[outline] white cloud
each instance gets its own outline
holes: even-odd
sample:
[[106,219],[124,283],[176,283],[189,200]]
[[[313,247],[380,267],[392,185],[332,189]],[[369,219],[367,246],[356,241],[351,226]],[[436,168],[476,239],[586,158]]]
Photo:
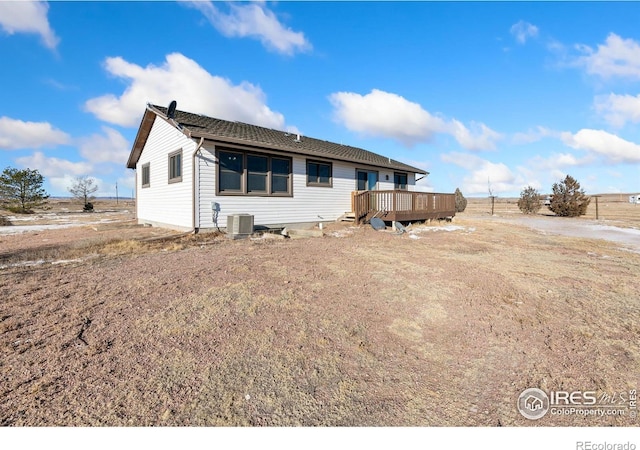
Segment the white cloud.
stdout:
[[597,51],[586,45],[578,45],[577,49],[585,55],[578,58],[577,64],[582,65],[586,68],[587,73],[599,76],[605,79],[613,77],[618,77],[636,79],[640,79],[640,45],[632,39],[624,39],[614,33],[610,33],[607,37],[605,43],[598,45]]
[[[435,190],[434,186],[432,185],[431,180],[429,175],[415,175],[420,180],[417,180],[415,186],[415,190],[421,192],[434,192]],[[431,164],[429,161],[421,160],[402,160],[407,164],[427,171],[431,171]]]
[[230,14],[224,14],[212,1],[189,1],[184,4],[199,10],[216,29],[226,37],[250,37],[260,40],[267,49],[288,55],[291,55],[297,51],[303,52],[312,49],[311,45],[302,32],[295,32],[283,25],[278,19],[275,14],[262,3],[253,3],[240,5],[232,3],[228,4]]
[[510,29],[511,34],[513,35],[520,44],[524,44],[528,38],[536,37],[538,33],[538,27],[522,20],[514,24]]
[[539,141],[547,137],[559,137],[560,133],[538,125],[535,129],[531,129],[526,132],[519,132],[514,134],[511,139],[512,143],[518,145],[527,144]]
[[117,182],[118,183],[119,195],[123,197],[130,197],[134,195],[135,185],[135,172],[131,170],[126,170],[121,177],[118,177]]
[[36,169],[46,177],[56,177],[89,175],[92,170],[92,164],[82,161],[78,162],[74,162],[67,160],[54,157],[47,157],[41,152],[35,152],[33,155],[16,158],[16,163],[21,166]]
[[63,144],[68,143],[70,139],[69,135],[60,130],[53,128],[51,124],[47,122],[26,122],[4,116],[0,118],[0,149],[9,150],[32,148],[38,148]]
[[502,138],[502,135],[489,128],[484,123],[471,122],[471,130],[458,121],[454,119],[445,127],[448,131],[457,141],[461,146],[468,150],[495,150],[495,143]]
[[266,96],[260,88],[246,81],[234,86],[229,80],[212,75],[194,61],[179,53],[168,54],[165,63],[161,66],[150,65],[143,67],[130,63],[119,57],[106,58],[105,67],[109,74],[126,80],[130,83],[120,97],[110,94],[88,100],[85,104],[85,108],[104,121],[128,127],[138,126],[145,106],[148,102],[164,105],[175,99],[178,104],[178,109],[228,120],[235,120],[272,128],[282,129],[284,125],[284,118],[282,114],[273,111],[265,104]]
[[625,140],[615,135],[602,130],[583,129],[574,134],[568,132],[562,133],[562,141],[569,147],[576,149],[584,150],[604,157],[604,161],[609,164],[624,163],[636,163],[640,162],[640,145]]
[[346,128],[364,134],[394,139],[408,146],[431,140],[435,134],[441,133],[453,136],[461,146],[469,150],[495,150],[495,142],[503,136],[481,123],[472,123],[471,130],[458,121],[454,119],[448,121],[438,115],[434,115],[425,110],[418,103],[412,102],[399,95],[379,90],[374,88],[370,93],[365,95],[349,92],[338,92],[330,95],[329,99],[334,108],[334,116],[336,120],[343,123]]
[[629,162],[636,162],[640,161],[640,145],[625,140],[617,136],[602,130],[583,129],[578,132],[573,134],[567,132],[563,134],[562,139],[565,144],[573,148],[589,151],[606,157],[610,163]]
[[53,50],[58,45],[59,39],[51,28],[47,17],[49,6],[47,2],[41,1],[0,1],[0,25],[7,34],[11,35],[15,33],[33,33],[41,35],[44,45]]
[[602,115],[607,122],[612,126],[620,128],[624,126],[627,122],[636,123],[640,122],[640,95],[636,96],[626,95],[619,95],[611,93],[607,96],[599,96],[595,98],[594,103],[595,110]]
[[461,189],[464,193],[473,194],[479,194],[483,193],[489,195],[489,188],[494,195],[519,191],[524,187],[532,183],[527,182],[522,174],[513,172],[506,164],[500,162],[496,163],[483,159],[477,156],[464,153],[453,152],[441,155],[441,161],[454,164],[467,170],[470,173],[462,178]]
[[51,188],[49,194],[55,196],[62,195],[69,196],[68,187],[72,186],[76,176],[70,175],[63,175],[61,176],[47,176],[46,180]]
[[547,172],[562,169],[569,167],[584,166],[594,162],[594,159],[592,155],[588,155],[584,157],[580,158],[571,153],[554,153],[546,157],[536,156],[529,161],[530,166],[538,170]]
[[102,128],[103,134],[94,134],[88,137],[83,137],[78,140],[80,154],[87,160],[92,163],[112,163],[125,165],[129,155],[131,145],[124,136],[117,131],[109,127],[103,126]]
[[[123,172],[123,176],[116,179],[110,179],[106,181],[102,178],[91,176],[88,177],[94,180],[94,184],[99,189],[92,195],[96,197],[116,197],[116,181],[118,185],[118,198],[131,197],[134,195],[135,185],[135,173],[130,170],[127,172]],[[51,188],[51,194],[55,196],[71,196],[68,190],[76,181],[77,175],[71,175],[67,174],[56,176],[48,176],[46,180]]]
[[350,130],[370,135],[393,138],[408,145],[413,145],[421,141],[428,141],[435,133],[444,131],[445,123],[441,118],[432,115],[416,103],[408,101],[403,96],[374,89],[368,94],[363,96],[357,93],[341,92],[330,94],[329,99],[335,109],[335,117],[345,125]]

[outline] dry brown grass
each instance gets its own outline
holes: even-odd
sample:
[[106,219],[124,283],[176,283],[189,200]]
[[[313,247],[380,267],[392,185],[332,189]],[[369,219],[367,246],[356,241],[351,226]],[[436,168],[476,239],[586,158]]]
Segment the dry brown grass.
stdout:
[[515,408],[516,398],[526,388],[593,390],[618,392],[637,387],[640,358],[640,297],[637,280],[640,257],[606,242],[539,234],[525,228],[466,215],[455,221],[467,231],[423,233],[420,240],[360,228],[342,238],[292,240],[233,241],[206,235],[149,243],[126,239],[104,242],[92,249],[103,256],[76,264],[50,266],[49,270],[11,269],[0,272],[0,417],[2,425],[273,426],[379,426],[571,426],[638,425],[627,418],[546,417],[534,423],[523,418]]

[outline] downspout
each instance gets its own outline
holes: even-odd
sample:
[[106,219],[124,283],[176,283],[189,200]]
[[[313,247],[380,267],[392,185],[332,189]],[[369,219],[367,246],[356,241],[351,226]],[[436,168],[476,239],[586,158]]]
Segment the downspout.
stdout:
[[201,149],[204,142],[204,137],[201,137],[199,142],[192,156],[192,233],[197,234],[199,231],[199,227],[196,226],[196,200],[200,201],[196,189],[196,157],[199,152],[201,152]]
[[138,175],[137,166],[135,170],[134,169],[135,175],[135,196],[134,200],[135,210],[135,215],[136,223],[138,223],[139,212],[138,211],[139,206],[138,197]]

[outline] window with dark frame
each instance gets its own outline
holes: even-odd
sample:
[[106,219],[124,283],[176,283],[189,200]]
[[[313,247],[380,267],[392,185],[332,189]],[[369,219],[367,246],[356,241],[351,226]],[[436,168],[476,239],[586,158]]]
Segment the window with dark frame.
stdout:
[[220,193],[242,193],[243,161],[243,154],[234,152],[220,151],[219,154],[219,180],[218,184]]
[[289,194],[290,179],[291,173],[291,159],[271,157],[271,194]]
[[307,185],[311,186],[332,187],[332,163],[326,162],[313,161],[309,160],[307,163]]
[[224,195],[248,195],[287,196],[291,195],[291,179],[292,163],[290,158],[225,149],[218,151],[219,170],[218,177],[218,193]]
[[182,182],[182,149],[177,151],[169,154],[169,183]]
[[150,186],[150,163],[146,163],[142,165],[142,172],[141,176],[142,188],[146,188]]
[[394,173],[394,189],[399,190],[407,190],[408,188],[408,175],[405,173]]
[[247,165],[247,193],[267,193],[268,173],[268,157],[248,154],[246,157]]

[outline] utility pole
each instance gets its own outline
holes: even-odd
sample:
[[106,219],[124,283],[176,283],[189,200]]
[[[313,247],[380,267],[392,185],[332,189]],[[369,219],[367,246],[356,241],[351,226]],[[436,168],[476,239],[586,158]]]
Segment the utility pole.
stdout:
[[115,185],[116,195],[116,204],[118,204],[118,186],[117,181]]

